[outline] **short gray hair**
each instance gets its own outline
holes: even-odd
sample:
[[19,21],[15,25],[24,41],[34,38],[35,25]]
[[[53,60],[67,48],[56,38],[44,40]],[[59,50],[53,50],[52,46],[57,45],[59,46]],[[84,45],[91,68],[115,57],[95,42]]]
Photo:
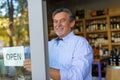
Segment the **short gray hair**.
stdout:
[[71,23],[74,19],[75,21],[75,18],[71,11],[67,8],[58,8],[60,9],[56,9],[52,14],[52,19],[57,13],[64,12],[65,12],[69,15],[70,21]]

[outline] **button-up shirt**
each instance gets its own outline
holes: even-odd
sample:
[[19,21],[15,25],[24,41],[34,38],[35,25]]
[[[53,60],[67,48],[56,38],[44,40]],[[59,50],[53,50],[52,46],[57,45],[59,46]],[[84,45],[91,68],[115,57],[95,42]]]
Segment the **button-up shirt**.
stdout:
[[60,74],[61,80],[92,80],[92,74],[91,76],[92,68],[93,52],[92,48],[91,47],[88,42],[84,37],[75,35],[72,31],[71,33],[70,33],[65,37],[61,40],[57,39],[59,38],[52,39],[54,40],[49,41],[49,61],[50,67],[52,67],[60,70]]

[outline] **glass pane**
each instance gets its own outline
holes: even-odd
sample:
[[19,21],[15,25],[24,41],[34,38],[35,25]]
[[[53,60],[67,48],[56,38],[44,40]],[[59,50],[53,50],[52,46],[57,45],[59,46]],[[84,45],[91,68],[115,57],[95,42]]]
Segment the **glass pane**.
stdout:
[[[30,58],[30,48],[29,33],[29,29],[28,12],[28,4],[27,0],[0,0],[0,80],[32,80],[31,77],[31,72],[26,71],[23,66],[23,63],[24,59],[29,58]],[[10,62],[11,61],[13,62]],[[15,61],[17,62],[14,62]]]

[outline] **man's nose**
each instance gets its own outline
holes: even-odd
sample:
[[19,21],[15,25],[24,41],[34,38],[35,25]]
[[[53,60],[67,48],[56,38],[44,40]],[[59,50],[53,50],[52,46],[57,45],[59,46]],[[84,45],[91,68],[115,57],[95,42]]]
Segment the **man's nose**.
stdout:
[[61,25],[61,21],[58,21],[57,24],[57,26],[60,26]]
[[58,21],[58,24],[61,24],[61,21]]

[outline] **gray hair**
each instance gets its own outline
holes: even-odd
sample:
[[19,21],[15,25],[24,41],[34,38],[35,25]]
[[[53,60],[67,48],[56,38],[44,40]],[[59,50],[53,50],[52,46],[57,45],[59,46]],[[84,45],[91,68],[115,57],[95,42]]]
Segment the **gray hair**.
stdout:
[[56,9],[52,14],[52,19],[57,13],[64,12],[65,12],[69,15],[70,21],[71,23],[74,19],[75,21],[75,18],[70,10],[66,8],[58,8],[60,9]]

